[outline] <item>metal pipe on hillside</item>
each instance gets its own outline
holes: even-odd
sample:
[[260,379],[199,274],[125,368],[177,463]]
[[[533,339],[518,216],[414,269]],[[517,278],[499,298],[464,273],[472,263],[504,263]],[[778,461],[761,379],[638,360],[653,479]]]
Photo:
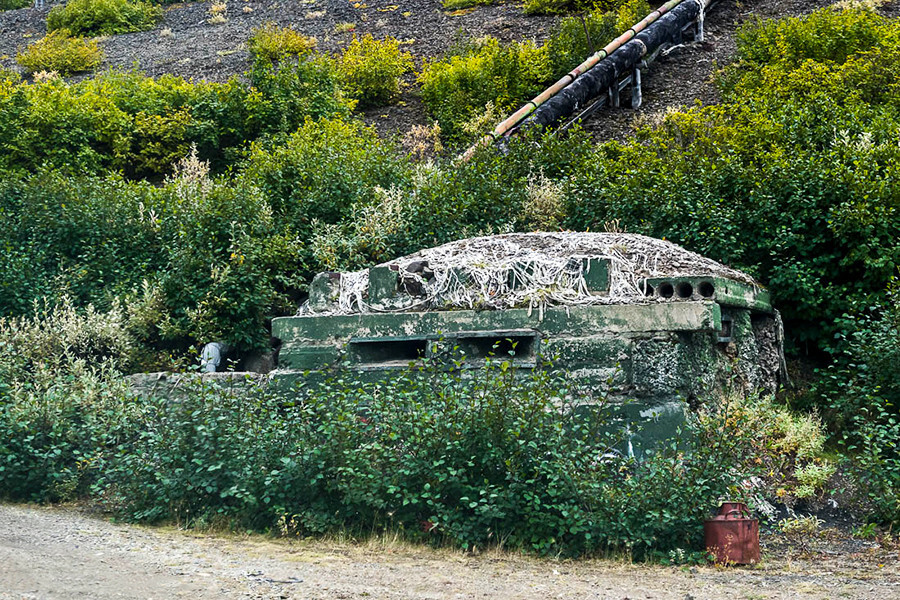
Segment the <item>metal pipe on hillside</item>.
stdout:
[[639,66],[643,57],[668,42],[679,41],[682,30],[695,21],[701,13],[701,5],[695,1],[685,1],[658,19],[651,25],[624,44],[613,54],[597,64],[594,68],[568,85],[536,109],[524,120],[523,125],[530,124],[547,127],[572,115],[576,110],[589,104],[592,99],[602,94],[608,89],[618,86],[620,78]]
[[[692,5],[696,13],[691,19],[702,13],[701,6],[702,0],[669,0],[589,58],[495,127],[493,131],[471,146],[461,157],[463,161],[467,160],[480,148],[500,138],[541,108],[561,92],[578,83],[580,79],[597,65],[617,51],[630,45],[628,55],[638,51],[638,60],[648,52],[647,42],[653,43],[651,39],[659,37],[643,35],[649,27],[681,5]],[[542,122],[537,119],[528,119],[537,122]],[[626,62],[631,62],[630,57]]]

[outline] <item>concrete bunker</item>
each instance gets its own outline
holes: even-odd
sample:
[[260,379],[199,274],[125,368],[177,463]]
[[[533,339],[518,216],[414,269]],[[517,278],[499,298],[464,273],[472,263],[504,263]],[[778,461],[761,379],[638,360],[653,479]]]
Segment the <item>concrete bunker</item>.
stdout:
[[[297,315],[273,320],[273,335],[282,341],[275,379],[286,384],[343,363],[367,378],[383,379],[424,359],[476,369],[491,355],[507,357],[520,367],[531,368],[552,357],[552,365],[580,386],[606,398],[622,401],[622,418],[643,422],[637,443],[647,447],[655,439],[670,436],[689,405],[697,403],[729,386],[746,393],[773,393],[777,388],[782,364],[780,320],[771,305],[769,293],[747,275],[665,241],[634,234],[614,233],[533,233],[471,238],[435,247],[358,272],[318,274],[311,284],[309,298]],[[456,349],[451,361],[447,348]]]

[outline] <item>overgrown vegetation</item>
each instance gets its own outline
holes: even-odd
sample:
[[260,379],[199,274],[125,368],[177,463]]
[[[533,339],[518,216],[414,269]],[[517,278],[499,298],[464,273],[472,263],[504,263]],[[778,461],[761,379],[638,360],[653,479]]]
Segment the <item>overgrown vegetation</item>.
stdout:
[[226,83],[192,83],[171,75],[153,79],[134,73],[109,72],[74,84],[56,80],[23,83],[9,75],[0,79],[0,127],[7,150],[0,155],[0,172],[25,174],[49,167],[67,173],[103,173],[119,170],[130,176],[150,176],[170,173],[173,163],[186,155],[194,144],[201,158],[211,160],[215,168],[234,161],[245,144],[263,135],[293,131],[308,117],[317,118],[349,115],[352,103],[343,96],[333,62],[327,59],[311,56],[274,65],[261,62],[254,65],[246,82],[236,78]]
[[461,43],[446,58],[428,63],[418,77],[423,101],[441,127],[442,133],[449,141],[459,141],[466,138],[466,124],[485,112],[486,105],[490,104],[502,114],[516,108],[518,103],[540,91],[541,84],[549,78],[545,48],[526,42],[501,45],[495,38],[489,38]]
[[46,36],[17,53],[16,61],[29,75],[38,72],[54,72],[60,75],[66,75],[93,70],[99,66],[103,59],[103,53],[96,41],[71,36],[69,31],[64,28],[49,32]]
[[443,134],[449,142],[467,142],[483,135],[493,127],[502,116],[514,110],[541,91],[544,87],[572,70],[594,52],[600,49],[651,11],[646,0],[629,0],[612,4],[602,4],[580,16],[565,17],[554,27],[545,45],[537,46],[526,41],[503,45],[493,37],[459,41],[444,58],[427,63],[418,77],[423,101],[432,117],[439,123]]
[[[397,529],[409,537],[475,548],[496,544],[543,554],[575,556],[617,550],[643,557],[655,551],[699,548],[702,517],[721,494],[736,494],[747,469],[734,469],[745,456],[754,434],[711,406],[703,419],[690,421],[681,435],[640,463],[626,457],[618,405],[599,403],[584,411],[579,390],[541,369],[518,373],[506,356],[494,356],[476,371],[424,365],[383,381],[363,382],[340,370],[324,382],[284,393],[258,386],[216,387],[198,381],[178,391],[178,401],[163,397],[134,398],[115,371],[116,360],[127,348],[97,351],[126,336],[121,316],[92,313],[82,322],[66,306],[43,309],[34,321],[0,322],[0,488],[6,496],[35,501],[92,497],[131,521],[173,520],[189,526],[228,525],[298,536],[341,530],[359,533]],[[88,344],[50,346],[32,343],[62,334]],[[37,360],[22,360],[22,350]]]
[[256,60],[261,60],[269,62],[275,62],[283,58],[291,56],[302,56],[312,51],[316,45],[316,40],[300,33],[289,27],[281,28],[272,23],[268,23],[253,32],[247,44],[250,55]]
[[27,7],[27,6],[31,5],[31,0],[0,0],[0,11],[13,10]]
[[[275,55],[261,48],[247,78],[214,85],[116,72],[70,85],[53,77],[26,84],[8,73],[0,77],[0,314],[39,319],[3,323],[0,352],[0,480],[9,496],[40,501],[98,494],[133,519],[214,520],[299,534],[339,528],[401,528],[471,546],[499,541],[541,552],[578,553],[630,547],[642,552],[691,546],[699,508],[759,467],[778,476],[764,482],[764,493],[790,502],[817,498],[834,467],[817,456],[823,442],[816,417],[799,418],[763,400],[694,422],[694,436],[643,464],[597,461],[612,441],[586,433],[601,424],[545,407],[559,385],[542,378],[511,381],[490,368],[468,382],[443,372],[393,381],[390,391],[339,378],[294,403],[262,391],[249,402],[199,388],[182,403],[131,400],[114,369],[143,369],[213,338],[245,351],[267,346],[267,319],[294,310],[313,272],[366,266],[460,237],[536,228],[603,229],[610,222],[627,231],[663,237],[750,273],[769,287],[785,318],[791,349],[823,362],[819,384],[807,398],[840,440],[877,521],[900,523],[898,436],[898,291],[889,284],[900,263],[900,95],[900,25],[857,6],[777,22],[750,22],[739,33],[738,61],[718,74],[722,103],[648,119],[635,142],[593,146],[578,130],[557,137],[526,130],[501,154],[488,147],[463,164],[440,157],[418,163],[350,117],[355,99],[380,102],[395,93],[396,76],[378,72],[377,85],[353,80],[334,59],[306,50]],[[458,142],[480,133],[579,54],[578,21],[564,21],[546,46],[491,40],[460,44],[447,59],[429,64],[419,77],[425,101],[447,139]],[[73,340],[53,368],[15,349],[47,323],[71,322],[108,315],[137,354],[85,349]],[[724,428],[735,446],[695,445],[696,441]],[[70,301],[55,318],[41,299],[64,297]],[[601,38],[613,20],[591,14]],[[708,447],[728,459],[710,468]]]
[[358,100],[361,106],[375,106],[387,104],[399,95],[401,77],[414,67],[411,53],[401,51],[399,41],[393,38],[388,38],[378,41],[368,34],[361,38],[355,37],[343,52],[339,60],[338,70],[345,90],[350,97]]
[[820,391],[826,398],[844,447],[852,454],[850,464],[872,506],[874,519],[896,523],[900,522],[900,413],[900,376],[897,369],[900,364],[900,288],[895,278],[890,285],[886,300],[881,304],[863,309],[845,317],[844,332],[836,348],[836,363],[824,373]]
[[140,0],[70,0],[63,5],[53,7],[47,17],[47,31],[66,29],[77,35],[108,35],[150,30],[162,19],[162,9],[154,4]]

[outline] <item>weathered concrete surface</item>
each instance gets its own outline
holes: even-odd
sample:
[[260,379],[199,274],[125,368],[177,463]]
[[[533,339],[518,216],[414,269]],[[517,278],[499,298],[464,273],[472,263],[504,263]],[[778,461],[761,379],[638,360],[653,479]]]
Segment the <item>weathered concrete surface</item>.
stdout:
[[[547,337],[574,332],[580,334],[667,331],[716,331],[720,326],[718,305],[712,302],[680,302],[662,304],[554,307],[546,310],[541,317],[537,310],[518,309],[474,311],[464,310],[383,314],[284,317],[273,320],[273,336],[290,345],[313,341],[337,340],[350,337],[435,336],[467,331],[511,330],[529,328],[537,330]],[[284,346],[278,362],[284,366]]]

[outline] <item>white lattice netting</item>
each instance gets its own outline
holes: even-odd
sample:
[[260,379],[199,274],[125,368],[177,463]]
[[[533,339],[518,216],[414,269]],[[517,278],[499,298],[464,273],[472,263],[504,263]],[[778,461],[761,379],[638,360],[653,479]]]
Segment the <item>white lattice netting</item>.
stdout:
[[[720,277],[755,286],[759,285],[748,275],[666,241],[635,234],[566,232],[550,233],[509,234],[467,239],[424,250],[380,265],[395,267],[400,276],[402,290],[397,300],[389,303],[368,302],[369,270],[341,274],[337,300],[325,313],[346,314],[388,311],[527,308],[542,311],[547,306],[559,305],[614,304],[659,301],[647,297],[645,279],[676,277]],[[609,292],[599,294],[590,290],[585,278],[591,262],[583,259],[604,259],[609,261]],[[301,313],[311,313],[309,306],[303,306]]]

